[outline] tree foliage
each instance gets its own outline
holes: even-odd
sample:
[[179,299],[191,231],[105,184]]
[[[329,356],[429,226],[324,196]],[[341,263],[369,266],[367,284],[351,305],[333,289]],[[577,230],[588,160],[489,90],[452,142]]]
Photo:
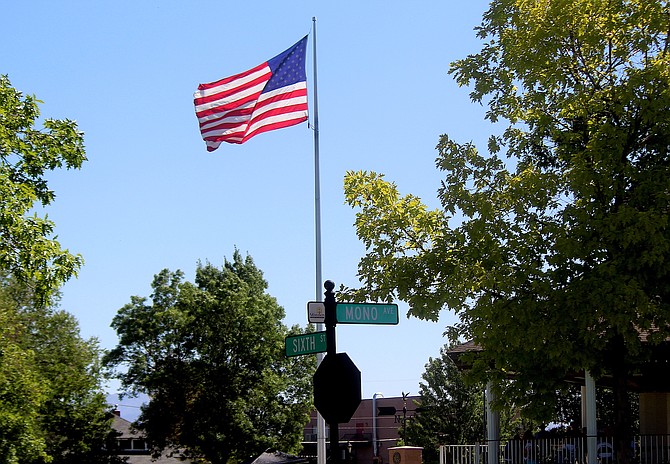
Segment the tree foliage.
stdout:
[[0,461],[8,463],[34,463],[73,464],[82,462],[97,463],[119,462],[110,452],[114,447],[114,433],[111,427],[111,416],[102,391],[103,376],[100,369],[101,354],[96,339],[81,339],[76,319],[68,313],[44,307],[41,303],[36,307],[23,297],[33,292],[12,279],[4,278],[0,280]]
[[[401,197],[395,185],[374,173],[348,173],[344,184],[348,203],[357,209],[356,231],[369,249],[358,268],[365,287],[358,292],[386,300],[398,297],[409,302],[412,315],[435,320],[442,307],[454,310],[461,318],[450,334],[476,341],[486,349],[478,367],[490,378],[498,378],[505,387],[504,396],[518,402],[526,398],[549,402],[557,379],[576,369],[589,369],[597,379],[607,374],[615,377],[615,411],[626,412],[626,381],[636,363],[649,357],[652,346],[670,335],[668,320],[670,295],[670,231],[668,227],[670,119],[669,5],[663,0],[606,0],[542,1],[493,0],[476,33],[484,42],[480,51],[452,64],[450,71],[460,85],[470,86],[472,101],[487,105],[486,119],[505,125],[503,132],[489,138],[487,154],[481,154],[472,143],[458,143],[446,135],[440,136],[436,165],[445,175],[438,195],[443,208],[431,212],[414,196]],[[629,433],[630,416],[623,413],[617,420],[619,434]],[[641,343],[640,331],[650,332],[648,343]],[[516,381],[506,384],[501,379],[514,372]]]
[[427,463],[437,463],[439,459],[439,444],[471,444],[484,440],[484,389],[482,384],[469,384],[462,373],[447,354],[448,349],[445,345],[440,351],[440,357],[429,359],[422,377],[417,410],[407,424],[404,442],[409,445],[423,447],[423,460]]
[[56,195],[48,186],[46,172],[61,168],[79,168],[86,159],[83,143],[83,135],[77,128],[76,122],[70,120],[44,119],[42,130],[35,128],[40,114],[37,98],[26,96],[12,87],[7,76],[0,75],[0,270],[10,273],[26,284],[33,285],[35,294],[43,300],[58,290],[61,284],[74,275],[82,263],[81,257],[73,255],[61,247],[58,241],[53,237],[54,225],[47,217],[40,217],[33,211],[36,206],[48,206]]
[[35,369],[35,355],[21,345],[21,336],[23,332],[18,315],[13,307],[9,305],[6,295],[2,291],[0,305],[0,461],[10,463],[37,461],[38,459],[46,457],[46,447],[42,431],[39,426],[39,409],[46,399],[46,392]]
[[291,332],[281,323],[285,311],[266,291],[267,283],[249,255],[244,260],[236,249],[232,261],[226,260],[221,270],[209,264],[197,266],[195,283],[185,282],[182,271],[163,270],[154,277],[151,298],[132,297],[131,302],[120,309],[112,324],[119,336],[119,345],[107,356],[107,362],[114,366],[123,365],[126,370],[118,374],[127,391],[147,393],[152,401],[142,409],[138,424],[157,451],[181,449],[187,455],[203,457],[214,463],[241,462],[258,455],[269,447],[296,453],[311,409],[311,379],[315,365],[313,356],[285,358],[283,338]]
[[44,463],[65,464],[82,462],[99,463],[117,461],[109,453],[114,440],[111,419],[102,390],[103,375],[100,370],[100,353],[96,339],[85,340],[80,337],[77,322],[71,315],[56,309],[59,286],[76,273],[83,260],[63,249],[53,235],[55,225],[45,217],[40,217],[34,212],[36,207],[49,205],[55,197],[46,180],[47,172],[61,168],[79,168],[85,159],[82,134],[74,121],[45,119],[40,130],[36,128],[39,116],[39,101],[14,89],[6,76],[0,75],[0,461],[8,463]]

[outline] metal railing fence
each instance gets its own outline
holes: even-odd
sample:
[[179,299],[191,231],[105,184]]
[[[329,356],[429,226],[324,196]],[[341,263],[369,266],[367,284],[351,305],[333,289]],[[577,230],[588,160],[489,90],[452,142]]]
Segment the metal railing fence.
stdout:
[[[566,437],[561,438],[533,439],[529,440],[517,439],[501,443],[498,462],[502,464],[587,464],[587,445],[585,437]],[[643,435],[635,438],[631,445],[631,450],[634,464],[670,464],[670,435]],[[467,445],[440,445],[440,464],[487,464],[488,446],[484,443]],[[614,443],[612,437],[601,437],[596,439],[596,459],[599,464],[617,464]]]

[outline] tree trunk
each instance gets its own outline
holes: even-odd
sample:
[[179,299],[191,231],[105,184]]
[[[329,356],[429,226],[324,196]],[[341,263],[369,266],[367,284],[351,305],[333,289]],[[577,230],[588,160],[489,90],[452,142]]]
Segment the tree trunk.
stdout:
[[627,359],[623,337],[618,334],[613,341],[613,360],[612,367],[614,402],[614,447],[616,454],[618,463],[625,464],[632,462],[632,449],[631,444],[633,440],[632,431],[632,413],[628,396],[628,382],[630,370],[629,363]]

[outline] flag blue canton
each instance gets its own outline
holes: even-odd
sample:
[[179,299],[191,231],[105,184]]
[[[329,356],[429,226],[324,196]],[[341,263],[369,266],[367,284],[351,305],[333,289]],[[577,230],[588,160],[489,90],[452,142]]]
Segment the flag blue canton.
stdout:
[[272,76],[263,90],[263,94],[276,89],[301,82],[306,81],[305,60],[305,56],[307,40],[307,35],[292,47],[268,61],[268,65],[272,73]]

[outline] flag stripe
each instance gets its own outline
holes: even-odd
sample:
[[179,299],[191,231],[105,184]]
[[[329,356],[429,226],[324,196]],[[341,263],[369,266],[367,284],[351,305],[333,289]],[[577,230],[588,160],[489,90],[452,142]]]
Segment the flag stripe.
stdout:
[[233,111],[237,108],[250,102],[255,102],[261,94],[263,89],[268,81],[264,81],[252,87],[243,89],[233,94],[223,96],[223,97],[213,101],[200,104],[196,106],[196,115],[201,118],[229,111]]
[[213,110],[202,114],[199,118],[199,123],[201,128],[213,122],[230,117],[249,117],[253,111],[256,104],[257,99],[250,98],[240,103],[238,107],[234,109],[226,111],[217,112]]
[[206,108],[213,103],[232,101],[242,98],[237,94],[248,95],[256,91],[261,92],[272,75],[270,71],[265,65],[266,70],[262,74],[251,79],[247,79],[240,81],[236,81],[226,86],[221,86],[205,91],[200,92],[201,96],[195,97],[196,112],[200,111],[200,108]]
[[268,61],[246,71],[211,83],[200,84],[194,95],[194,106],[201,133],[208,151],[213,151],[223,142],[241,144],[260,133],[297,124],[308,119],[308,109],[305,67],[305,52],[307,36],[292,47]]
[[243,140],[243,142],[260,133],[268,131],[291,126],[302,122],[307,119],[307,114],[304,110],[299,112],[291,113],[269,117],[261,121],[248,130]]
[[261,115],[266,111],[287,106],[300,104],[304,105],[304,109],[307,110],[307,90],[304,82],[280,89],[282,92],[274,92],[262,95],[259,100],[254,109],[251,119],[256,118]]
[[[286,127],[305,121],[307,118],[307,111],[300,106],[286,108],[278,109],[267,113],[264,117],[257,120],[252,124],[246,124],[241,126],[236,124],[224,124],[213,127],[207,131],[202,132],[203,138],[207,141],[213,141],[220,140],[232,143],[242,143],[258,133],[269,130],[270,129],[259,130],[266,126],[279,128]],[[242,140],[237,142],[235,140]]]
[[[247,71],[210,83],[200,84],[196,93],[196,97],[202,97],[221,91],[220,89],[229,88],[249,80],[252,80],[259,75],[267,73],[266,69],[269,70],[267,63],[263,63]],[[230,82],[234,85],[229,86]]]
[[[260,98],[252,115],[248,118],[239,116],[235,118],[229,117],[201,126],[202,137],[213,142],[218,138],[231,143],[242,143],[258,133],[263,132],[257,129],[266,125],[275,126],[279,128],[297,124],[307,119],[307,93],[306,84],[302,82],[264,95]],[[243,134],[246,130],[247,134],[243,137],[238,137],[239,132]],[[270,122],[263,122],[267,118]]]

